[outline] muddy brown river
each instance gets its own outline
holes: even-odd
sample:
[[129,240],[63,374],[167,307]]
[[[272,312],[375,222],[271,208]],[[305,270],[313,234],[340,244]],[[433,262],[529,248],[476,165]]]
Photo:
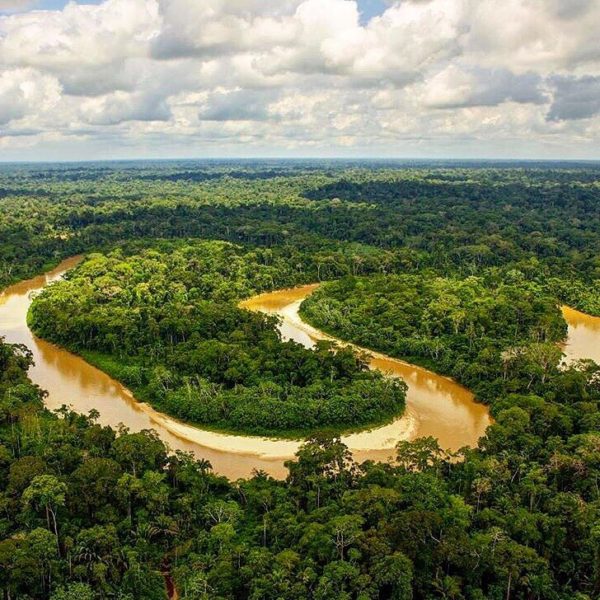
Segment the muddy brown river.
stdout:
[[569,326],[567,341],[563,348],[566,362],[583,358],[589,358],[600,364],[600,318],[583,313],[567,306],[562,306],[563,315]]
[[[79,257],[73,257],[46,274],[9,287],[0,294],[0,334],[8,343],[23,343],[32,350],[35,364],[30,371],[31,380],[49,392],[45,403],[52,410],[65,404],[84,414],[95,408],[100,414],[99,422],[115,427],[122,423],[131,430],[154,429],[171,449],[180,449],[210,460],[216,472],[234,478],[248,476],[255,469],[262,469],[277,477],[285,476],[284,460],[293,456],[299,445],[299,441],[218,433],[191,426],[156,411],[146,404],[137,402],[126,388],[76,355],[35,337],[27,327],[26,316],[33,295],[49,283],[58,279],[78,262]],[[442,447],[453,449],[466,445],[474,445],[491,421],[486,407],[476,403],[468,390],[451,380],[426,370],[371,351],[370,366],[392,376],[402,377],[408,385],[407,409],[401,417],[384,426],[344,436],[343,440],[353,452],[357,460],[375,459],[384,460],[390,456],[397,441],[429,435],[437,437]],[[332,339],[301,321],[297,312],[301,301],[315,289],[313,285],[259,295],[241,304],[248,309],[278,314],[282,317],[281,331],[284,338],[293,339],[309,347],[319,339]],[[565,309],[564,313],[569,325],[569,334],[565,352],[569,358],[591,357],[599,360],[600,319]]]

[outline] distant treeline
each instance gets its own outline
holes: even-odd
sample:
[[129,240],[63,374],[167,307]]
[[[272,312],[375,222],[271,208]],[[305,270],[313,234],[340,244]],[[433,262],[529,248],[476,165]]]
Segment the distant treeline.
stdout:
[[[154,170],[148,165],[93,166],[50,170],[46,168],[0,171],[0,286],[30,274],[71,254],[109,247],[130,239],[199,237],[267,247],[286,245],[316,251],[358,244],[401,256],[406,269],[433,268],[439,275],[474,274],[489,266],[515,266],[532,279],[556,278],[564,283],[557,290],[586,289],[600,279],[600,253],[599,168],[592,165],[561,165],[550,168],[494,168],[485,163],[475,168],[420,168],[402,169],[348,166],[312,163],[303,171],[301,163],[281,164],[203,165],[197,167],[158,164]],[[566,300],[580,308],[595,309],[593,299],[584,301],[572,294]]]

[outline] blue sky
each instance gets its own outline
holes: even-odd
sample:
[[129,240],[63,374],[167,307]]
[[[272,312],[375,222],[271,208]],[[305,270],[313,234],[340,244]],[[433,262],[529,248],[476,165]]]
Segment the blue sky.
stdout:
[[[68,2],[64,0],[0,0],[0,14],[12,12],[22,12],[28,10],[38,9],[45,10],[61,10]],[[102,0],[77,0],[77,4],[100,4]]]
[[[358,4],[361,12],[361,22],[366,23],[374,16],[382,14],[388,5],[384,0],[358,0]],[[60,10],[67,4],[67,0],[36,0],[29,5],[34,8],[48,10]],[[77,4],[98,4],[103,0],[77,0]],[[5,5],[10,6],[11,0],[6,0]],[[13,4],[17,5],[20,3],[16,2]]]
[[385,10],[388,4],[382,0],[360,0],[358,3],[361,12],[362,22],[367,22],[374,16],[382,14]]
[[[48,10],[58,10],[63,8],[67,3],[66,1],[62,0],[41,0],[35,1],[35,0],[29,3],[30,7],[33,8]],[[77,4],[99,4],[101,0],[78,0]],[[8,0],[4,3],[10,6],[10,1]]]
[[600,21],[600,0],[391,0],[89,0],[63,12],[64,0],[0,0],[0,69],[0,160],[28,160],[219,156],[349,156],[493,158],[600,158],[600,48],[597,25]]

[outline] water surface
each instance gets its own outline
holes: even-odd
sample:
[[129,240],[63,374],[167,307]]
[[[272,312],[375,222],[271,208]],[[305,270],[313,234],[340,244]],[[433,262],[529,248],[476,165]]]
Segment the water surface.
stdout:
[[[80,258],[74,256],[46,274],[17,284],[6,289],[0,295],[0,333],[8,343],[23,343],[32,350],[35,364],[30,371],[30,378],[49,393],[45,403],[49,409],[59,408],[63,405],[68,405],[78,412],[87,413],[93,408],[100,412],[99,423],[116,427],[122,423],[133,431],[153,428],[171,449],[190,451],[211,461],[216,472],[235,478],[249,475],[254,468],[266,470],[275,476],[284,476],[286,471],[280,458],[263,458],[253,453],[252,438],[247,439],[200,430],[159,413],[144,403],[137,402],[126,388],[103,372],[90,365],[81,358],[33,335],[26,324],[26,316],[33,295],[47,284],[60,278],[65,271],[76,265]],[[297,445],[292,441],[289,448],[281,448],[280,456],[291,456]]]
[[[344,440],[359,458],[388,458],[398,441],[426,436],[435,436],[443,448],[454,450],[467,445],[474,447],[491,421],[487,407],[474,401],[473,393],[450,378],[438,375],[428,370],[376,352],[367,351],[370,357],[369,362],[370,367],[381,371],[390,376],[402,378],[408,384],[406,412],[386,426],[346,436]],[[310,347],[318,340],[333,338],[303,322],[298,314],[300,303],[318,286],[310,285],[263,294],[241,303],[247,308],[280,315],[282,319],[281,331],[284,338],[291,339]]]
[[563,315],[568,324],[568,332],[567,341],[562,348],[567,362],[585,358],[589,358],[600,364],[600,317],[595,317],[563,305],[562,309]]

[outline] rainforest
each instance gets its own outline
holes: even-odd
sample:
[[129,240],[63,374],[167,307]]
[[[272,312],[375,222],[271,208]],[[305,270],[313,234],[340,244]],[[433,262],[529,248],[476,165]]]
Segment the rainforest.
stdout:
[[[239,160],[13,164],[0,165],[0,352],[0,585],[4,599],[79,600],[242,600],[435,600],[594,600],[600,596],[600,369],[594,349],[600,346],[600,166],[596,163],[295,160]],[[450,446],[437,432],[445,426],[458,441]],[[470,436],[462,428],[467,414],[477,415]],[[584,323],[588,346],[577,346]]]

